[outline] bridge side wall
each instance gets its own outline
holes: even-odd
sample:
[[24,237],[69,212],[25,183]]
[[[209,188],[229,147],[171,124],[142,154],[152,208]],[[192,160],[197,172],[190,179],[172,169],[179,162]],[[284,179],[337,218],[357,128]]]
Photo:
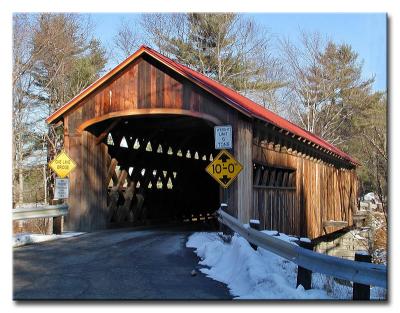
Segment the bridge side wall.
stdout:
[[[261,218],[264,228],[277,230],[289,234],[300,236],[306,236],[310,238],[315,238],[339,230],[331,225],[324,228],[324,222],[332,220],[337,221],[346,221],[349,226],[353,223],[352,217],[357,204],[356,200],[357,192],[357,178],[355,169],[340,168],[316,158],[311,159],[309,155],[290,149],[289,151],[273,144],[260,144],[253,143],[253,161],[270,168],[269,179],[258,188],[254,187],[253,192],[254,209],[251,214],[253,218]],[[272,173],[276,167],[276,172],[288,172],[284,169],[291,169],[289,176],[294,174],[292,187],[276,187],[280,184],[277,177],[271,179]],[[259,185],[262,178],[252,185]],[[285,178],[281,177],[281,181]]]

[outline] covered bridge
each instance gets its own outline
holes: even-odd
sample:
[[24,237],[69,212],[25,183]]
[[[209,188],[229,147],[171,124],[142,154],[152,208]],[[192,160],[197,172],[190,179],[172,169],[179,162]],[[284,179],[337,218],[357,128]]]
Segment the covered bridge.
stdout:
[[[289,234],[314,238],[339,229],[331,221],[342,221],[341,225],[352,225],[352,213],[356,206],[357,179],[355,171],[356,161],[334,146],[275,114],[236,92],[205,76],[162,55],[143,45],[139,50],[79,94],[47,118],[47,123],[64,123],[64,149],[78,165],[70,175],[70,213],[65,222],[66,229],[88,231],[105,228],[115,221],[122,221],[206,219],[218,208],[222,198],[222,188],[206,173],[205,168],[215,155],[213,127],[217,125],[233,125],[233,154],[243,166],[243,170],[227,190],[227,200],[230,213],[246,224],[251,219],[260,219],[263,228],[274,229]],[[141,200],[136,194],[143,195]]]

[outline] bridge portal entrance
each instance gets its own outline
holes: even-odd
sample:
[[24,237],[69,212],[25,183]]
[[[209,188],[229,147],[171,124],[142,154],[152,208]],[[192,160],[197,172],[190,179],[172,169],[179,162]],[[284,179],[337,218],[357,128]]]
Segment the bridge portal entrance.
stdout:
[[97,138],[102,138],[102,144],[107,146],[107,174],[106,178],[107,198],[107,208],[104,215],[107,226],[138,225],[153,223],[188,222],[210,222],[213,218],[212,214],[219,206],[219,185],[206,173],[205,168],[217,153],[214,149],[213,128],[213,123],[200,118],[172,114],[168,115],[127,116],[112,118],[94,124],[85,129]]

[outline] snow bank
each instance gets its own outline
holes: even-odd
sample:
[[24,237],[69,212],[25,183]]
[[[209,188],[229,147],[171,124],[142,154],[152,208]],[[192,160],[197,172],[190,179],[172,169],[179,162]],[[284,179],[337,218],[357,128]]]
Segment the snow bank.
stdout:
[[[232,295],[239,299],[333,299],[352,300],[352,287],[349,282],[340,283],[331,277],[317,273],[313,273],[312,284],[313,289],[306,290],[301,286],[295,289],[297,277],[297,265],[274,254],[260,247],[255,252],[245,239],[236,234],[232,238],[231,244],[224,242],[217,233],[195,233],[190,236],[186,246],[195,249],[195,253],[201,258],[200,264],[208,267],[200,269],[204,274],[213,279],[227,284]],[[371,287],[371,299],[378,300],[387,299],[387,289],[378,287]],[[268,234],[274,234],[279,239],[295,244],[294,240],[299,239],[284,234],[280,234],[276,231],[262,231]],[[309,238],[302,238],[301,241],[309,242]]]
[[[217,233],[194,233],[189,239],[187,243],[187,247],[196,248],[195,252],[201,259],[200,264],[210,268],[201,268],[202,272],[212,279],[226,283],[231,293],[237,299],[328,299],[330,298],[325,291],[316,289],[306,290],[301,286],[295,288],[296,284],[297,266],[294,264],[271,253],[261,248],[256,251],[254,251],[246,240],[235,233],[230,244],[224,243]],[[281,234],[275,237],[295,244],[292,237]]]
[[67,238],[77,236],[84,234],[83,232],[64,232],[63,234],[59,235],[52,234],[52,235],[37,234],[27,233],[23,233],[13,236],[13,247],[17,247],[29,244],[36,243],[64,238]]

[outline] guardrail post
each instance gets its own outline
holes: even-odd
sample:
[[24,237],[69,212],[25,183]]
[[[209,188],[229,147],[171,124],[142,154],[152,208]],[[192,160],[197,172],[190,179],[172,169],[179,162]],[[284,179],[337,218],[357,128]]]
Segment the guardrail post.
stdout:
[[[224,241],[229,242],[230,242],[231,238],[232,234],[233,236],[233,231],[227,226],[222,223],[219,223],[220,232],[222,232]],[[226,203],[221,203],[220,208],[225,212],[227,212],[228,206]]]
[[[249,223],[250,227],[256,230],[260,231],[260,222],[259,220],[255,220],[253,219],[249,221]],[[255,250],[257,250],[257,245],[250,243],[251,247]]]
[[62,234],[63,218],[62,216],[57,216],[59,217],[53,217],[53,234]]
[[[370,300],[370,286],[354,282],[353,283],[353,300]],[[372,259],[371,255],[368,255],[360,253],[356,253],[355,256],[355,261],[371,263]]]
[[[305,290],[307,290],[311,289],[312,275],[312,271],[311,271],[300,266],[298,266],[297,280],[296,289],[299,285],[303,286]],[[299,246],[306,249],[311,250],[313,250],[313,244],[308,242],[298,241]]]

